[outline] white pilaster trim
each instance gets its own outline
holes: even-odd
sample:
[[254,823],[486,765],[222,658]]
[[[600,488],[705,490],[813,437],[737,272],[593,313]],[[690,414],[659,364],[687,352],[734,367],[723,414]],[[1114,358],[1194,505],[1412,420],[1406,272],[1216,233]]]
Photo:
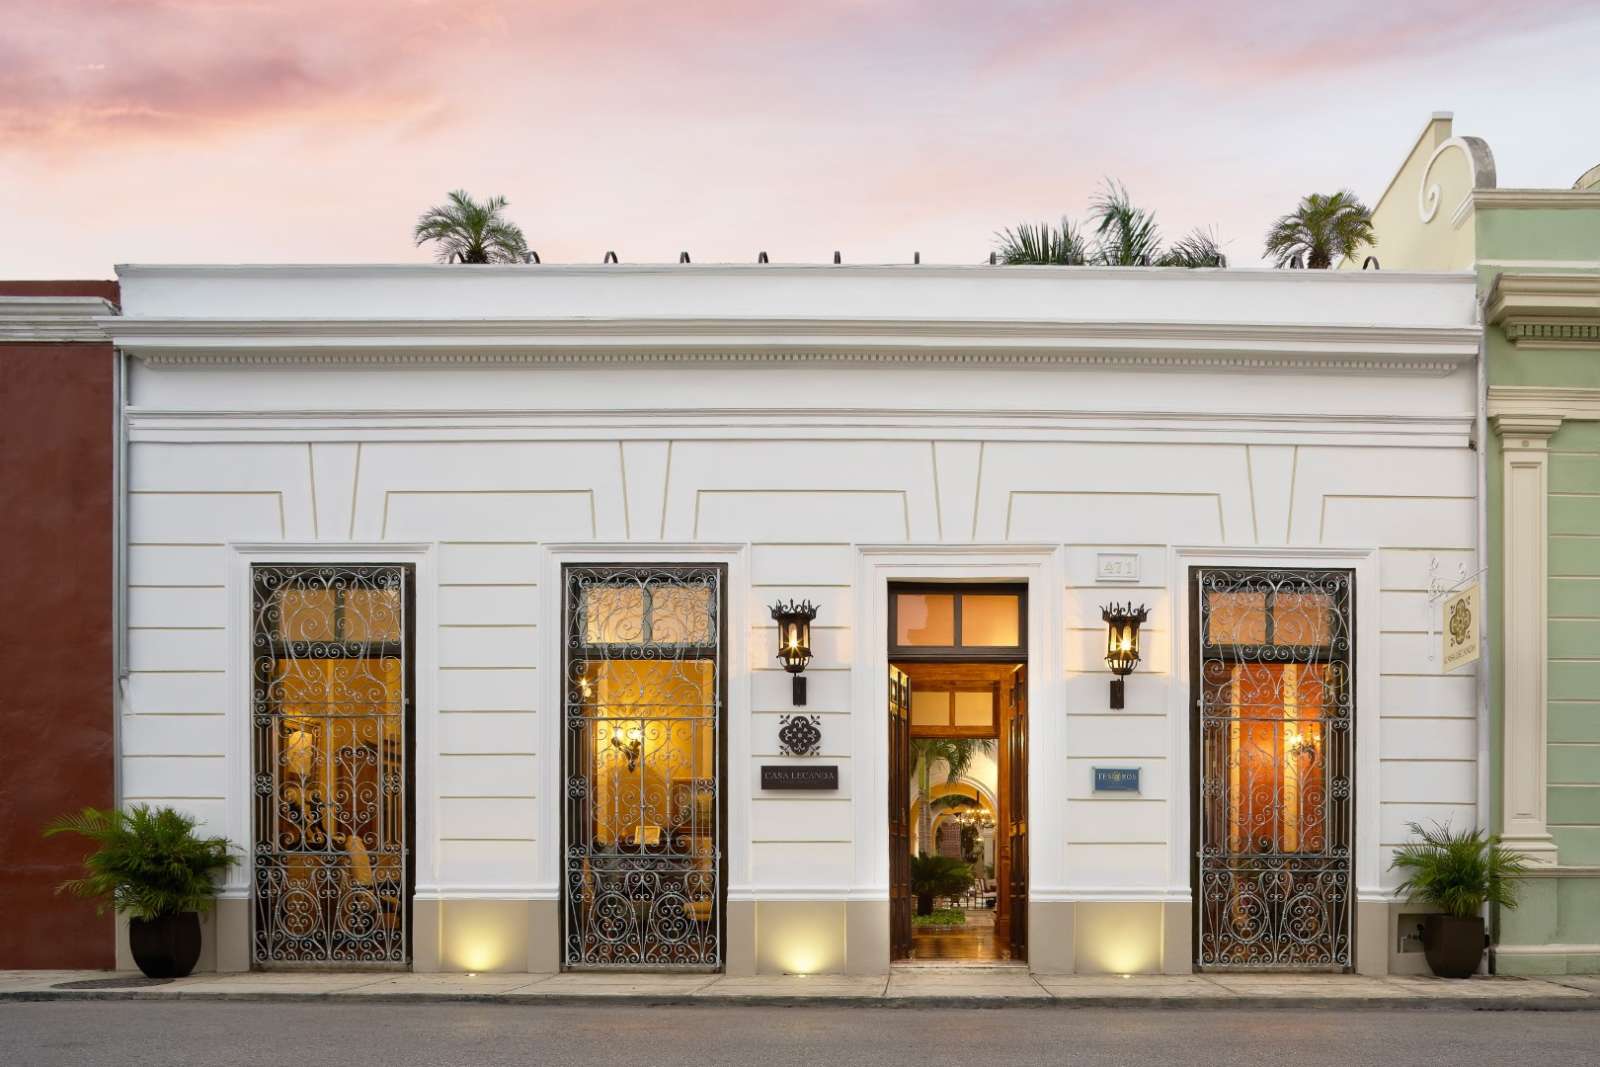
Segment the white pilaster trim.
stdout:
[[252,886],[249,851],[253,845],[251,811],[251,635],[253,622],[250,605],[251,567],[260,564],[308,565],[330,563],[410,564],[414,567],[412,673],[414,680],[412,699],[415,758],[411,769],[415,806],[412,834],[416,890],[436,883],[437,841],[437,583],[435,573],[436,544],[428,543],[339,542],[311,541],[303,542],[230,542],[226,572],[227,622],[225,789],[226,835],[247,849],[246,859],[231,868],[223,884],[223,895],[251,896]]
[[[1503,410],[1491,416],[1502,443],[1502,583],[1504,650],[1502,798],[1502,844],[1521,853],[1532,865],[1558,864],[1558,850],[1547,824],[1548,558],[1548,444],[1563,420],[1561,414]],[[1495,411],[1492,390],[1489,410]]]

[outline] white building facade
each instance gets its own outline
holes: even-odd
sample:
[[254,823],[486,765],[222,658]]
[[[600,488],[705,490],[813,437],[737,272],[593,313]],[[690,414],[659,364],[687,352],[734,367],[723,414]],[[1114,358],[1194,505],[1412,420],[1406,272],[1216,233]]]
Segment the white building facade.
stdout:
[[[185,807],[243,848],[208,930],[207,964],[225,970],[349,962],[445,971],[678,968],[754,973],[885,973],[898,953],[894,797],[907,795],[891,687],[897,596],[1020,590],[1013,660],[1026,668],[1003,713],[1022,731],[1008,760],[1020,792],[1003,819],[1020,956],[1037,972],[1185,972],[1208,968],[1421,971],[1388,859],[1413,821],[1476,825],[1484,808],[1486,736],[1476,668],[1444,671],[1430,582],[1479,567],[1479,339],[1471,275],[1053,268],[612,266],[123,267],[123,315],[104,321],[123,357],[120,799]],[[1103,607],[1116,601],[1149,608],[1122,708],[1112,708]],[[815,604],[803,708],[780,661],[774,603]],[[812,716],[821,739],[778,736],[792,715]],[[800,768],[824,787],[800,789],[771,768]]]

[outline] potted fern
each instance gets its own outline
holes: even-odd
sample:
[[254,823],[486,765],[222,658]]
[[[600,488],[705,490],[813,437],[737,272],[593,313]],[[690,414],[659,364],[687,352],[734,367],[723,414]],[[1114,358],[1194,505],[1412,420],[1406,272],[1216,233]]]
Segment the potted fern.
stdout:
[[1396,890],[1410,900],[1439,908],[1442,913],[1425,916],[1422,932],[1425,958],[1436,977],[1468,978],[1478,970],[1487,942],[1482,911],[1485,902],[1509,908],[1516,908],[1516,879],[1527,871],[1521,856],[1501,848],[1496,839],[1476,830],[1452,833],[1447,825],[1435,824],[1431,830],[1412,822],[1408,828],[1417,839],[1399,848],[1391,865],[1408,875]]
[[935,896],[955,896],[965,892],[972,883],[971,867],[960,860],[950,857],[921,853],[911,859],[911,890],[916,899],[916,916],[928,916],[933,914]]
[[214,906],[215,881],[236,859],[229,842],[223,837],[202,838],[195,833],[197,819],[168,807],[137,805],[126,810],[87,808],[54,821],[44,832],[47,837],[65,833],[82,835],[98,847],[84,859],[85,876],[62,883],[57,890],[97,901],[102,915],[107,905],[129,916],[129,945],[135,961],[144,975],[154,978],[183,977],[191,973],[200,956],[201,941],[199,914]]

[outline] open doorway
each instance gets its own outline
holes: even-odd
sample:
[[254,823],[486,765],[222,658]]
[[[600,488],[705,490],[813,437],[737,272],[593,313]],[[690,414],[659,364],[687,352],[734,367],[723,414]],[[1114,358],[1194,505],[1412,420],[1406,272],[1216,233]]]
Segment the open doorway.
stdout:
[[1026,959],[1027,843],[1026,588],[1020,585],[891,585],[889,618],[891,947],[895,960],[979,963]]

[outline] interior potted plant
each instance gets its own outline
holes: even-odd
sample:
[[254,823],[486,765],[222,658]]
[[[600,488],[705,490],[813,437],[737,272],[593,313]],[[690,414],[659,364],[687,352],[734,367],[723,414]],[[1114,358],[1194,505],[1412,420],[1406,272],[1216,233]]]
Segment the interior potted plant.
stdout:
[[972,875],[970,866],[958,859],[939,855],[930,856],[924,853],[911,858],[911,890],[917,901],[916,916],[932,915],[935,896],[956,896],[966,891],[971,885]]
[[1430,830],[1412,822],[1407,827],[1417,839],[1398,849],[1391,866],[1408,874],[1397,890],[1411,902],[1420,902],[1440,909],[1440,913],[1427,915],[1421,928],[1425,957],[1434,975],[1446,978],[1468,978],[1478,971],[1487,943],[1482,913],[1485,902],[1509,908],[1516,908],[1517,880],[1527,869],[1520,855],[1500,848],[1497,839],[1477,830],[1452,833],[1447,825],[1437,824]]
[[63,882],[57,890],[97,901],[100,915],[108,905],[129,917],[129,948],[140,971],[150,978],[181,978],[192,972],[201,951],[200,914],[215,905],[215,880],[237,859],[228,840],[222,837],[202,838],[195,833],[197,819],[171,808],[136,805],[126,810],[87,808],[54,821],[45,831],[46,837],[69,832],[88,838],[98,847],[84,859],[85,876]]

